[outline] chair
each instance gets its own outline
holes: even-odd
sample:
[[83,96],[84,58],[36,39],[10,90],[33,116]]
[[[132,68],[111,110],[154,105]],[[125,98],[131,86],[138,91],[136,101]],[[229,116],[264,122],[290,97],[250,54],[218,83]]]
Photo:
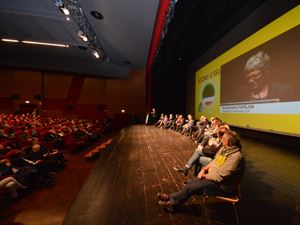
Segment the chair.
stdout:
[[203,225],[204,223],[206,213],[206,209],[207,203],[208,198],[212,198],[215,199],[223,201],[221,202],[226,202],[231,203],[234,209],[236,224],[239,225],[239,220],[236,207],[236,203],[240,202],[241,195],[240,186],[241,185],[238,185],[236,193],[231,196],[221,196],[203,195],[202,204],[202,214],[201,223],[199,224]]

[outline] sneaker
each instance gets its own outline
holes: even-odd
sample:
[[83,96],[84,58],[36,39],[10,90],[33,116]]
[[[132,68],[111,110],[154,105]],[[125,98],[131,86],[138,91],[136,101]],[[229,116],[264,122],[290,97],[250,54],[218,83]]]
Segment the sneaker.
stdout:
[[188,170],[190,170],[186,167],[183,168],[173,167],[174,170],[178,172],[180,172],[184,174],[186,177],[188,174]]

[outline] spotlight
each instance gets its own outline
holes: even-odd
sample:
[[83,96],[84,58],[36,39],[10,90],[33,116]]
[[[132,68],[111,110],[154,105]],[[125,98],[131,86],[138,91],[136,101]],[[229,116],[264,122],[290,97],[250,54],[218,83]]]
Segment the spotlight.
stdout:
[[62,1],[63,0],[54,0],[55,4],[58,8],[65,16],[69,16],[70,14],[70,12],[66,6]]
[[62,4],[58,6],[60,10],[61,10],[64,15],[68,16],[70,13],[69,11],[64,4]]
[[97,58],[99,58],[100,57],[98,52],[94,50],[93,49],[92,54]]
[[[107,58],[103,49],[96,35],[88,21],[87,16],[85,15],[80,3],[81,0],[52,0],[58,9],[60,11],[65,15],[66,19],[66,20],[71,21],[77,24],[80,31],[76,31],[75,35],[79,36],[83,41],[87,43],[87,47],[89,48],[89,52],[91,52],[97,59],[104,60]],[[103,19],[103,17],[99,12],[95,11],[91,11],[91,15],[96,18],[99,19]]]
[[87,36],[82,32],[84,31],[79,30],[77,33],[78,36],[85,42],[89,41],[88,40]]

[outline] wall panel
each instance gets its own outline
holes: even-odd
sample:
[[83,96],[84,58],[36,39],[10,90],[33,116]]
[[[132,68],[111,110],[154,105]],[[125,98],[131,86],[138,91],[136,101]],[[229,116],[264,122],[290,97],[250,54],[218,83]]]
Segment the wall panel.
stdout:
[[65,75],[61,74],[45,74],[44,77],[44,98],[55,99],[62,98],[66,99],[68,95],[69,90],[72,80],[72,76]]

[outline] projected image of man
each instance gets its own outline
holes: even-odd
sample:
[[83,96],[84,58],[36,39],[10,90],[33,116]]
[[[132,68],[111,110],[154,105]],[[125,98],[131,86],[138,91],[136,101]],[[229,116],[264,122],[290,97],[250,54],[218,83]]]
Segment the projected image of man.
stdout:
[[271,73],[270,69],[271,64],[271,60],[268,54],[262,51],[259,51],[248,59],[244,67],[245,71],[245,78],[247,81],[247,86],[242,86],[236,94],[235,99],[239,99],[241,101],[269,100],[274,102],[285,101],[290,101],[295,98],[295,92],[292,87],[285,84],[273,82],[274,78]]

